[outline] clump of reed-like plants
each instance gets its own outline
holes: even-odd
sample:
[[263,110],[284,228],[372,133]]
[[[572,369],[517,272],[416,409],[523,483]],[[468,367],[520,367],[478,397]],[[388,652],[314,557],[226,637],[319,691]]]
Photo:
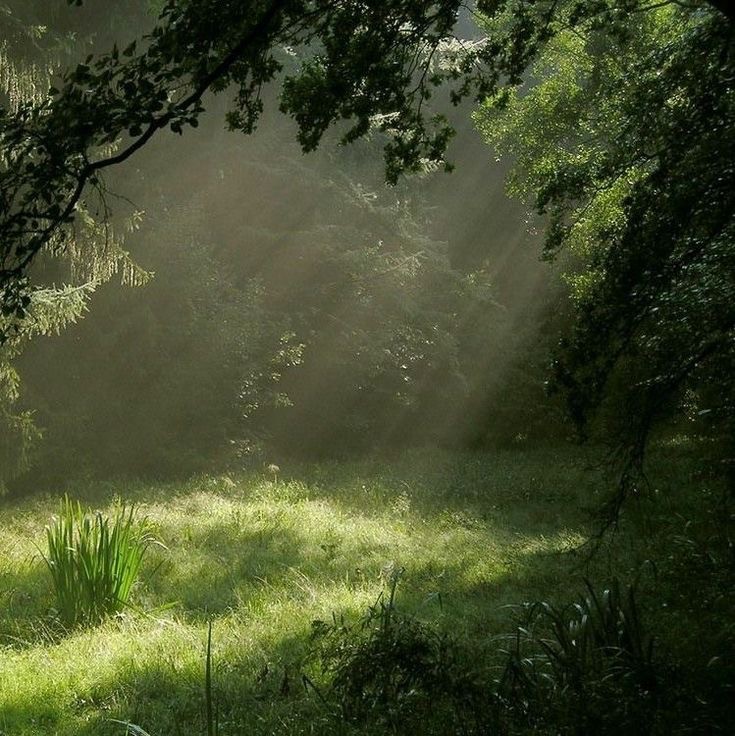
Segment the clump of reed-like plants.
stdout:
[[58,516],[46,529],[48,550],[44,557],[53,581],[59,618],[65,625],[94,624],[122,610],[128,603],[132,588],[136,580],[146,551],[150,545],[156,542],[147,519],[136,520],[134,507],[119,503],[111,516],[104,516],[101,511],[91,512],[65,496]]
[[561,607],[548,602],[538,602],[524,606],[522,620],[513,636],[503,674],[497,686],[497,698],[507,720],[522,723],[532,732],[541,731],[551,723],[562,733],[651,733],[657,712],[661,673],[653,658],[654,643],[640,619],[634,586],[623,589],[615,578],[610,586],[599,593],[586,581],[586,594],[573,604]]

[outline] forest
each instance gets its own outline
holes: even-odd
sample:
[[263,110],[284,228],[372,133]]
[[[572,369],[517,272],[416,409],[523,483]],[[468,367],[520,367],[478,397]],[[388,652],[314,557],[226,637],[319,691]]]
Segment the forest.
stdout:
[[735,733],[735,5],[722,0],[0,0],[0,736],[526,736],[660,736]]

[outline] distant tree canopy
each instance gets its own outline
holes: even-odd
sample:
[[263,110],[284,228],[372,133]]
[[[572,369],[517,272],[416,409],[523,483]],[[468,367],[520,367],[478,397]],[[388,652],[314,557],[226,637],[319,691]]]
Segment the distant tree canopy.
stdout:
[[[486,360],[505,318],[482,274],[467,275],[450,267],[447,244],[427,237],[419,181],[389,189],[381,185],[380,149],[377,141],[334,151],[327,147],[306,160],[290,139],[286,123],[273,118],[251,142],[221,133],[212,119],[204,121],[198,145],[174,162],[175,171],[158,165],[176,151],[178,140],[148,155],[140,175],[125,182],[150,204],[130,252],[156,275],[143,289],[129,289],[113,283],[98,287],[89,313],[81,323],[54,340],[34,340],[16,365],[23,378],[23,406],[32,407],[43,436],[32,455],[33,467],[14,487],[57,482],[81,472],[107,477],[111,474],[179,475],[263,458],[326,457],[453,439],[462,427],[477,362],[492,373],[495,364]],[[203,159],[212,171],[199,180],[198,165]]]
[[331,123],[347,118],[353,122],[343,138],[351,141],[366,133],[378,115],[380,128],[392,134],[387,148],[389,177],[395,179],[399,168],[417,168],[422,158],[440,159],[450,128],[437,119],[435,127],[426,123],[420,108],[430,89],[449,74],[430,64],[438,45],[452,33],[458,2],[429,3],[421,1],[369,3],[305,2],[297,0],[239,3],[217,1],[165,2],[156,28],[141,41],[88,60],[63,75],[58,89],[41,101],[4,111],[0,118],[3,165],[0,174],[0,284],[4,316],[22,318],[29,301],[26,272],[41,249],[64,250],[70,236],[69,227],[82,200],[94,201],[93,208],[104,207],[104,170],[129,158],[164,127],[176,132],[198,124],[206,91],[234,88],[234,101],[227,118],[232,128],[251,133],[261,113],[263,87],[281,73],[294,48],[302,55],[297,71],[284,76],[282,107],[296,118],[300,127],[299,139],[305,149],[313,149]]

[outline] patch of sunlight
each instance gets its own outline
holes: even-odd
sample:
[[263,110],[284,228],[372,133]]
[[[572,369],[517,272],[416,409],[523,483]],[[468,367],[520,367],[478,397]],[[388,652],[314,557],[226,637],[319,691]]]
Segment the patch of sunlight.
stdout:
[[520,537],[514,546],[514,553],[524,556],[529,556],[567,552],[575,549],[579,547],[586,541],[587,537],[578,532],[566,529],[563,529],[553,534],[542,534],[537,536],[527,537]]
[[[137,609],[95,628],[45,634],[54,597],[38,550],[45,545],[43,529],[58,508],[58,499],[43,498],[0,509],[0,645],[7,646],[0,661],[0,730],[19,736],[111,732],[104,719],[143,716],[162,734],[175,717],[199,721],[207,621],[214,621],[214,656],[235,698],[252,691],[260,671],[282,672],[307,648],[312,621],[343,615],[355,618],[376,600],[385,581],[382,572],[390,563],[405,568],[399,592],[401,606],[459,632],[484,636],[508,617],[502,605],[525,599],[532,591],[556,587],[565,562],[559,554],[584,542],[583,533],[559,522],[536,479],[548,464],[544,455],[518,466],[508,455],[485,458],[432,456],[426,467],[412,463],[372,468],[362,465],[311,469],[311,480],[279,480],[252,475],[197,478],[180,485],[104,487],[96,497],[91,490],[79,490],[90,506],[111,509],[116,494],[136,505],[138,515],[148,517],[165,548],[151,548],[133,597]],[[553,505],[573,510],[577,505],[558,501],[566,484],[553,481]],[[167,704],[175,701],[190,711],[171,714]]]

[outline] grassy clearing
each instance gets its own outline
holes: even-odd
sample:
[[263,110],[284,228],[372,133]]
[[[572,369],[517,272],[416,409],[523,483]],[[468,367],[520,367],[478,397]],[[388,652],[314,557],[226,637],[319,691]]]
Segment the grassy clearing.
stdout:
[[[120,734],[125,730],[109,719],[131,720],[157,736],[204,732],[203,678],[207,620],[214,620],[213,671],[221,734],[321,733],[319,702],[302,691],[297,666],[306,649],[312,620],[337,614],[358,615],[381,591],[381,573],[391,562],[404,567],[399,606],[471,640],[484,641],[509,627],[508,605],[531,599],[570,600],[581,590],[583,575],[606,582],[612,572],[629,579],[651,553],[650,541],[625,533],[590,561],[568,552],[585,540],[592,526],[585,508],[593,506],[604,481],[585,458],[565,447],[483,454],[413,453],[391,463],[351,463],[285,469],[280,480],[264,473],[199,478],[184,484],[98,486],[74,489],[74,496],[108,512],[120,497],[150,519],[153,534],[169,549],[150,549],[131,608],[100,626],[61,632],[52,615],[53,593],[37,545],[43,545],[44,527],[58,508],[58,495],[5,504],[0,510],[0,672],[0,731],[14,736]],[[685,470],[666,460],[654,472],[666,496]],[[696,610],[671,623],[671,631],[685,630]],[[644,512],[638,527],[651,521]]]

